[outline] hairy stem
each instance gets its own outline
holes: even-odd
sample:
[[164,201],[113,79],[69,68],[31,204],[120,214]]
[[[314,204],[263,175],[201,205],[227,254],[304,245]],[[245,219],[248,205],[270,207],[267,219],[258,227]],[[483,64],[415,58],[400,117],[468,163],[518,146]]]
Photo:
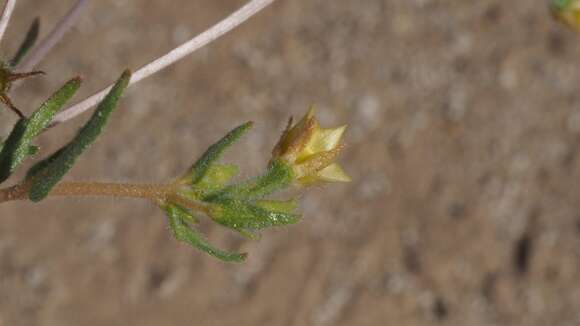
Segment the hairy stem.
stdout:
[[16,0],[6,0],[3,8],[1,17],[0,18],[0,39],[1,41],[3,37],[13,12],[16,4]]
[[[232,14],[207,30],[198,35],[161,57],[144,66],[133,74],[130,83],[133,84],[169,66],[215,40],[236,27],[276,0],[252,0]],[[108,87],[84,100],[66,109],[56,115],[51,126],[61,123],[73,118],[91,108],[104,98],[112,86]]]
[[[54,187],[48,196],[97,196],[118,197],[141,198],[151,200],[155,202],[163,201],[175,191],[172,185],[150,184],[134,184],[112,183],[86,182],[62,182]],[[0,189],[0,203],[9,201],[20,200],[28,200],[29,184],[23,183],[8,188]]]

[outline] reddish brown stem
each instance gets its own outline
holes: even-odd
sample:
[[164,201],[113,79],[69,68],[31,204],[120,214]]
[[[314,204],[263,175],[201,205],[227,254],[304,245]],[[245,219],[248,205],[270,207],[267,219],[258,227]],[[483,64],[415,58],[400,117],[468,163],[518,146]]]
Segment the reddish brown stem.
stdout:
[[[174,192],[173,186],[154,184],[132,184],[110,183],[84,182],[62,182],[54,187],[48,196],[96,196],[119,197],[125,197],[149,199],[155,202],[159,202],[165,200],[168,196]],[[24,200],[28,199],[28,191],[30,187],[28,184],[21,184],[0,190],[0,203],[3,202],[17,200]]]

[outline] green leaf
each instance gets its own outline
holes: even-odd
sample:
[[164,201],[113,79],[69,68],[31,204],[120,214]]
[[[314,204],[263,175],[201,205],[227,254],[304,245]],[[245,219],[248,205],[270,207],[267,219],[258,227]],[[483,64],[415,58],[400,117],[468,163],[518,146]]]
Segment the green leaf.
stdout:
[[297,223],[300,219],[300,215],[276,210],[269,210],[250,203],[246,201],[228,198],[224,198],[214,203],[218,208],[214,209],[211,215],[214,220],[227,227],[238,230],[258,230],[275,226],[282,226]]
[[96,110],[86,124],[82,127],[73,140],[46,159],[38,163],[32,167],[27,176],[31,183],[31,187],[29,193],[29,197],[32,201],[37,202],[45,198],[51,190],[73,166],[76,160],[96,139],[100,135],[106,124],[111,113],[117,105],[117,104],[128,84],[131,76],[130,72],[126,70],[115,84],[104,99],[99,104]]
[[233,185],[224,189],[221,191],[206,196],[203,200],[211,202],[223,198],[233,198],[249,200],[262,198],[274,192],[282,189],[290,185],[293,179],[293,173],[291,167],[279,160],[273,161],[265,174],[239,184]]
[[[39,149],[37,146],[30,145],[29,148],[28,155],[31,156],[36,155],[38,153]],[[0,140],[0,152],[2,152],[4,146],[4,142]]]
[[30,118],[24,118],[19,120],[6,140],[5,145],[0,153],[0,182],[5,181],[15,170],[31,153],[31,141],[45,129],[52,120],[57,111],[61,109],[64,105],[76,92],[82,83],[79,77],[70,80],[56,92],[35,111]]
[[209,147],[199,160],[196,161],[189,171],[188,174],[192,184],[198,183],[206,174],[213,163],[220,158],[223,152],[243,135],[248,130],[252,127],[253,123],[252,122],[248,122],[241,125],[231,131],[220,140]]
[[9,62],[10,66],[14,67],[18,65],[22,59],[34,45],[37,40],[39,34],[40,28],[40,22],[39,18],[35,18],[28,30],[28,31],[21,45],[13,58]]
[[186,243],[207,253],[225,262],[243,262],[248,254],[245,253],[237,253],[224,251],[214,247],[205,240],[200,233],[190,228],[185,221],[189,220],[193,218],[186,210],[178,206],[171,204],[167,204],[164,208],[168,218],[170,227],[172,230],[176,239]]

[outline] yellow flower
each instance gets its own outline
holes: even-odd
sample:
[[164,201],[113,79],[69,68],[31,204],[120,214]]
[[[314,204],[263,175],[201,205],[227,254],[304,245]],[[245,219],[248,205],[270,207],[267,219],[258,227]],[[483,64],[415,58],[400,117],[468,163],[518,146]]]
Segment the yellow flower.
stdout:
[[335,161],[343,146],[340,140],[346,128],[346,125],[335,128],[321,128],[318,122],[314,117],[314,110],[311,108],[307,114],[296,125],[292,125],[292,119],[290,119],[287,127],[273,151],[273,159],[278,159],[288,164],[292,169],[296,180],[299,184],[306,185],[318,182],[350,182],[350,178]]
[[550,7],[552,13],[555,18],[561,22],[571,27],[577,31],[580,31],[580,0],[552,0]]

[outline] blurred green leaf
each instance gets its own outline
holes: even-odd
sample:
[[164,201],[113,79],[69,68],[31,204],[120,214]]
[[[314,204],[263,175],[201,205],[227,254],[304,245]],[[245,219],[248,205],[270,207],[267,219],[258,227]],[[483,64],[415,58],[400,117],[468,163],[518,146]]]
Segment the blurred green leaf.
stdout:
[[99,104],[96,110],[86,124],[82,127],[73,140],[46,159],[38,163],[30,169],[27,177],[31,182],[31,187],[29,193],[29,197],[32,201],[37,202],[45,198],[51,190],[73,166],[76,160],[96,139],[100,134],[106,124],[111,113],[115,108],[124,91],[128,85],[131,75],[127,69],[122,75],[115,84],[104,99]]
[[52,120],[57,111],[61,109],[64,105],[76,92],[82,83],[79,77],[70,80],[56,92],[35,111],[30,118],[23,118],[18,121],[7,139],[5,145],[0,153],[0,182],[5,181],[15,170],[31,153],[30,144],[34,138],[44,130]]
[[231,131],[225,136],[217,142],[210,146],[202,156],[194,164],[190,169],[188,173],[191,180],[192,184],[198,183],[206,174],[213,163],[220,158],[223,152],[243,135],[248,130],[252,127],[253,123],[252,122],[248,122],[239,126]]
[[9,62],[10,66],[14,67],[18,65],[22,59],[34,45],[36,42],[39,34],[40,28],[40,18],[35,18],[28,30],[26,35],[18,50],[14,56]]
[[205,240],[203,238],[201,234],[189,227],[185,221],[189,220],[193,218],[188,211],[178,206],[171,204],[167,204],[164,208],[168,218],[170,227],[172,230],[176,239],[186,243],[207,253],[225,262],[240,262],[244,261],[247,255],[246,253],[239,253],[227,252],[214,247]]

